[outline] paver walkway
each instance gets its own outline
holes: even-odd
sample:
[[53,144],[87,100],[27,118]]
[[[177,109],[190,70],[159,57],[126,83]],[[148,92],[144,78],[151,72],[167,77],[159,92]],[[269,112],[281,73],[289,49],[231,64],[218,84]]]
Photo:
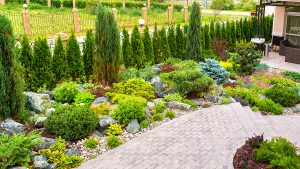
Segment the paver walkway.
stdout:
[[[79,169],[154,169],[222,169],[233,168],[232,161],[236,149],[242,145],[246,138],[255,134],[265,133],[266,137],[276,136],[282,134],[293,142],[299,140],[300,133],[295,132],[300,130],[300,116],[296,117],[289,117],[291,116],[281,117],[285,120],[280,120],[280,116],[273,121],[272,117],[267,119],[258,113],[251,112],[251,108],[243,107],[239,103],[217,106],[200,110],[184,115],[169,122],[165,123],[110,151],[101,155],[95,159],[89,161],[82,165]],[[292,121],[287,129],[285,124],[289,124]],[[296,133],[298,136],[292,136]]]
[[293,71],[298,72],[300,73],[300,64],[297,64],[285,62],[285,56],[281,56],[277,53],[279,52],[270,52],[268,56],[262,58],[261,62],[266,64],[271,67],[280,69],[285,70]]

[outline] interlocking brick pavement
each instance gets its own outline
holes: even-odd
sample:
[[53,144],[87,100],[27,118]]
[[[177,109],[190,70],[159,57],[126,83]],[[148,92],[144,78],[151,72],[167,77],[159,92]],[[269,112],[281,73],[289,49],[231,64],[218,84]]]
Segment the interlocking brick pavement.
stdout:
[[[217,106],[205,109],[198,110],[194,112],[184,115],[169,122],[165,123],[110,151],[103,154],[98,157],[83,164],[79,169],[203,169],[229,169],[233,168],[232,161],[236,149],[242,145],[247,137],[253,136],[254,133],[259,134],[264,133],[269,137],[274,136],[279,132],[283,132],[288,128],[273,130],[275,128],[270,126],[271,124],[278,125],[280,120],[275,120],[271,118],[266,120],[259,113],[249,112],[238,103],[233,104]],[[297,127],[299,132],[299,123],[295,123],[292,131],[296,131]],[[286,115],[285,124],[288,124],[289,119]],[[292,137],[292,139],[297,139],[300,137]],[[286,127],[283,123],[279,125]],[[289,134],[284,135],[289,138]],[[299,118],[293,121],[299,121]]]

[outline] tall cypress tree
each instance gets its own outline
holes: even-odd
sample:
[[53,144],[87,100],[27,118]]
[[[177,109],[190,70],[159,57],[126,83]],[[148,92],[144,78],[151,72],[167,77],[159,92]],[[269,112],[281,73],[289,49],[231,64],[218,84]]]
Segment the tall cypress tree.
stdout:
[[204,50],[205,49],[207,50],[211,48],[211,41],[209,29],[209,25],[207,23],[204,27],[204,31],[203,31],[205,44],[204,46]]
[[132,47],[130,41],[129,35],[127,30],[124,27],[123,29],[123,33],[122,46],[123,58],[123,62],[126,68],[129,68],[134,66],[134,61],[132,59],[132,55],[133,55],[132,51]]
[[226,27],[224,22],[222,22],[221,29],[221,33],[220,34],[222,39],[226,39],[226,35],[227,37],[226,32]]
[[230,25],[230,33],[231,39],[230,37],[231,42],[230,51],[233,51],[235,47],[236,41],[236,35],[235,31],[236,33],[235,22],[231,22]]
[[210,31],[210,36],[212,39],[215,38],[215,22],[210,22],[210,27],[209,25]]
[[177,56],[176,51],[177,53],[177,46],[175,34],[174,27],[173,25],[169,27],[168,32],[168,42],[171,54],[172,57],[176,57]]
[[120,38],[120,34],[115,20],[113,14],[111,10],[101,5],[100,4],[97,10],[96,25],[96,39],[95,37],[96,45],[95,70],[94,68],[97,81],[100,82],[110,83],[117,82],[119,77],[119,72],[121,61],[121,53]]
[[15,116],[23,110],[24,100],[23,93],[24,87],[24,83],[22,75],[23,71],[22,67],[18,60],[18,57],[14,51],[15,47],[15,40],[13,31],[11,23],[7,17],[1,14],[0,15],[0,116],[7,117],[11,116]]
[[91,78],[89,77],[93,75],[93,68],[95,53],[95,41],[94,37],[93,32],[92,30],[88,30],[86,33],[86,37],[85,41],[83,45],[83,56],[84,70],[87,81],[88,80]]
[[46,88],[44,87],[50,88],[54,87],[55,83],[53,74],[52,69],[52,57],[51,55],[49,46],[47,41],[46,38],[40,39],[42,38],[38,38],[35,42],[34,47],[34,70],[36,78],[35,79],[35,83],[36,89]]
[[178,58],[182,58],[180,59],[184,58],[185,50],[185,39],[183,33],[183,32],[180,25],[178,24],[176,27],[176,42],[177,46],[176,57]]
[[216,22],[215,27],[215,38],[219,38],[217,39],[221,38],[221,26],[219,22]]
[[236,21],[235,24],[235,36],[236,34],[235,38],[236,36],[236,41],[238,41],[242,40],[241,33],[240,25],[240,21]]
[[153,45],[154,57],[154,63],[157,64],[162,62],[163,60],[160,48],[160,44],[159,35],[156,23],[155,25],[152,41]]
[[33,56],[32,49],[30,45],[28,36],[26,35],[25,34],[22,38],[21,43],[21,52],[20,61],[22,65],[22,66],[26,68],[24,73],[25,87],[26,90],[33,91],[34,89],[34,76],[35,78],[33,67]]
[[239,22],[240,32],[240,38],[241,40],[245,40],[246,38],[244,31],[245,31],[244,28],[243,19],[241,18]]
[[204,59],[201,56],[201,20],[199,4],[195,2],[193,2],[191,13],[189,20],[189,25],[187,37],[187,41],[186,48],[187,58],[190,59],[200,61]]
[[163,26],[159,32],[159,35],[160,47],[163,60],[167,58],[171,57],[170,47],[169,46],[167,38],[166,31],[165,27]]
[[251,38],[250,37],[249,23],[247,18],[244,18],[243,23],[243,32],[245,37],[243,38],[247,41],[250,41]]
[[146,57],[146,63],[152,65],[154,62],[154,57],[153,46],[150,35],[149,28],[146,26],[144,30],[143,39],[144,48]]
[[55,81],[56,83],[62,80],[64,80],[68,78],[68,63],[65,51],[63,45],[61,37],[59,36],[55,44],[53,56],[52,63],[52,70],[54,74]]
[[83,59],[82,58],[78,42],[73,32],[72,33],[67,42],[66,48],[66,52],[68,63],[68,67],[70,77],[74,80],[77,78],[80,78],[84,73]]
[[133,29],[131,36],[131,42],[133,54],[132,56],[135,66],[135,68],[139,68],[138,69],[146,67],[145,66],[146,58],[144,49],[144,45],[141,37],[137,26],[136,25]]

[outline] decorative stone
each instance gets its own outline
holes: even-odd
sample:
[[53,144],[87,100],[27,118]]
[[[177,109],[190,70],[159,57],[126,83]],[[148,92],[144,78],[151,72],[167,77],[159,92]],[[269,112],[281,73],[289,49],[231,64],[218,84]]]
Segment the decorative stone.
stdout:
[[92,133],[100,137],[101,137],[105,136],[98,130],[96,130]]
[[150,116],[151,116],[151,113],[149,109],[147,107],[145,110],[145,115]]
[[69,104],[70,103],[65,103],[61,105],[59,106],[68,106]]
[[43,112],[44,111],[49,108],[53,107],[53,102],[50,101],[50,98],[48,94],[42,94],[31,92],[25,92],[23,93],[27,96],[25,104],[25,108],[26,106],[29,110],[34,111],[37,113]]
[[80,91],[80,92],[84,92],[85,90],[85,89],[82,84],[77,84],[78,88]]
[[155,103],[153,102],[147,102],[147,104],[146,104],[149,109],[154,109],[155,107]]
[[159,73],[161,72],[161,68],[160,65],[153,65],[151,68],[154,72]]
[[34,150],[38,151],[38,150],[42,149],[46,149],[50,148],[50,146],[55,144],[56,140],[51,138],[43,137],[40,138],[44,141],[40,143],[34,147]]
[[228,79],[228,83],[235,84],[238,82],[236,80]]
[[55,108],[49,108],[51,109],[47,109],[45,112],[46,117],[48,117],[52,114],[51,113],[55,111]]
[[213,95],[209,93],[205,93],[204,98],[209,101],[212,102],[217,103],[219,99],[219,98],[217,95]]
[[154,87],[154,91],[156,95],[158,95],[163,92],[163,83],[160,78],[159,76],[154,76],[151,81],[152,86]]
[[73,149],[66,149],[65,153],[67,154],[65,155],[72,156],[74,155],[79,156],[81,154],[79,149],[75,148],[71,148]]
[[170,109],[171,108],[183,110],[190,110],[191,106],[192,105],[190,105],[176,101],[171,101],[167,103],[167,105]]
[[106,115],[104,117],[99,120],[99,124],[101,129],[108,128],[110,124],[117,122],[110,116]]
[[245,100],[237,96],[235,96],[234,98],[238,103],[239,101],[241,105],[244,106],[249,106],[250,104]]
[[237,101],[233,98],[231,97],[229,98],[231,103],[235,103]]
[[9,168],[12,169],[29,169],[25,167],[18,166],[16,167]]
[[43,127],[44,123],[44,121],[48,118],[46,117],[38,117],[35,122],[35,126],[39,128]]
[[133,119],[135,120],[131,120],[127,126],[126,129],[127,132],[132,133],[136,133],[140,130],[140,126],[137,120],[138,119]]
[[293,113],[299,113],[300,112],[300,108],[296,107],[292,107],[291,110],[292,108]]
[[203,108],[208,108],[213,106],[214,105],[210,102],[206,102],[202,103],[202,105]]
[[52,100],[56,100],[55,99],[53,92],[49,90],[43,90],[39,93],[42,94],[48,94],[50,99]]
[[109,101],[109,98],[107,97],[99,97],[97,98],[93,101],[92,106],[97,106],[105,102]]
[[48,169],[56,169],[56,164],[49,164],[47,168]]
[[261,99],[265,99],[267,97],[265,95],[261,94],[260,94],[257,96]]
[[33,161],[32,167],[35,168],[43,169],[47,169],[48,165],[49,167],[49,162],[48,164],[46,156],[42,155],[34,155],[33,158],[32,163]]
[[8,118],[9,119],[7,119],[2,122],[1,121],[0,128],[0,133],[5,133],[11,135],[15,135],[13,134],[19,133],[24,131],[25,127],[24,125],[13,120]]
[[164,99],[161,98],[158,98],[153,100],[154,104],[155,104],[160,101]]
[[164,91],[159,94],[158,93],[158,97],[162,98],[167,95],[170,94],[171,94],[176,92],[176,88],[172,88],[166,91]]

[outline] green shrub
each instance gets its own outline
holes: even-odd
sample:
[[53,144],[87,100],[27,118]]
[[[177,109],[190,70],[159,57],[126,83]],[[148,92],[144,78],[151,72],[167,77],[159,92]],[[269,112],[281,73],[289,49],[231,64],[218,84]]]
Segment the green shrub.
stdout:
[[290,77],[294,80],[296,81],[300,81],[300,73],[291,71],[286,71],[282,72],[283,75],[289,77]]
[[277,85],[285,87],[292,87],[296,86],[296,82],[293,81],[293,80],[285,78],[279,77],[272,77],[274,78],[267,79],[267,83],[274,85]]
[[133,97],[129,97],[127,98],[119,101],[118,104],[118,105],[113,115],[114,118],[118,120],[119,120],[120,123],[126,125],[130,122],[130,120],[136,119],[140,121],[141,120],[142,120],[145,115],[144,113],[145,105],[146,104],[145,100],[141,100],[137,98]]
[[180,102],[190,105],[192,109],[196,109],[197,107],[196,103],[191,100],[187,99],[184,99]]
[[271,99],[261,99],[263,100],[259,100],[257,104],[257,106],[259,109],[260,110],[265,111],[273,113],[271,114],[279,115],[283,113],[283,109],[281,105],[279,104],[274,103]]
[[94,112],[95,111],[99,118],[101,118],[105,115],[110,115],[112,111],[112,110],[109,103],[107,102],[105,102],[96,106],[94,105],[95,106],[91,106],[91,108]]
[[289,107],[293,106],[298,102],[300,98],[296,92],[292,89],[276,85],[271,88],[272,89],[267,90],[265,94],[266,96],[267,97],[273,100],[274,102],[279,104],[285,107]]
[[25,123],[28,122],[30,117],[31,113],[28,109],[24,109],[18,114],[18,118],[21,122]]
[[255,112],[258,112],[259,110],[259,108],[255,106],[251,107],[251,110]]
[[259,70],[263,69],[268,70],[269,68],[269,66],[265,64],[258,64],[255,68],[255,70]]
[[184,98],[181,94],[177,93],[171,93],[173,94],[169,94],[165,96],[164,97],[164,101],[168,102],[173,101],[177,101],[181,102]]
[[144,120],[140,122],[141,129],[142,128],[147,128],[148,127],[150,122],[148,120]]
[[144,80],[140,78],[134,78],[124,82],[122,82],[114,84],[113,88],[116,93],[138,96],[142,97],[148,100],[155,98],[154,91],[154,89],[152,85]]
[[126,81],[133,78],[141,78],[147,81],[149,81],[153,78],[156,73],[149,67],[146,67],[146,68],[138,70],[134,68],[131,68],[127,69],[120,74],[120,80],[122,81]]
[[46,131],[50,132],[50,133],[58,135],[67,140],[74,141],[72,140],[77,140],[83,138],[89,134],[91,132],[95,130],[98,125],[98,118],[95,112],[92,111],[89,107],[85,106],[75,106],[67,105],[69,106],[64,106],[60,107],[54,112],[51,113],[51,114],[44,123],[44,125],[46,129]]
[[95,100],[94,99],[95,96],[90,93],[85,91],[86,92],[82,92],[76,95],[75,100],[75,104],[77,104],[84,103],[88,105],[93,104],[91,103]]
[[161,121],[163,118],[162,114],[158,113],[157,113],[152,116],[152,117],[154,121]]
[[259,148],[255,150],[256,155],[256,159],[263,162],[267,162],[268,163],[270,168],[283,168],[285,169],[300,168],[300,157],[297,153],[296,147],[289,141],[284,138],[280,137],[276,137],[278,138],[272,138],[272,140],[264,142],[261,143]]
[[230,99],[229,99],[225,97],[221,97],[220,100],[222,104],[230,104],[231,103]]
[[53,91],[55,98],[57,102],[67,103],[71,103],[75,101],[75,98],[79,92],[80,92],[76,83],[72,82],[63,82],[63,83],[58,85]]
[[58,138],[53,146],[52,144],[49,149],[47,149],[39,150],[39,154],[42,154],[48,157],[48,162],[56,164],[56,168],[75,168],[81,165],[83,161],[83,160],[81,157],[72,155],[73,156],[69,156],[65,154],[66,147],[66,143],[64,139],[60,138]]
[[118,137],[113,135],[110,135],[107,140],[107,146],[111,149],[115,148],[116,147],[117,147],[122,144],[122,140],[121,142]]
[[247,101],[252,105],[256,105],[258,103],[259,99],[258,95],[259,93],[253,89],[251,89],[240,87],[233,88],[231,87],[226,87],[225,89],[224,87],[224,92],[228,95],[232,97],[234,97],[238,96],[243,99]]
[[161,100],[157,102],[155,108],[155,113],[162,113],[166,108],[166,102],[165,102]]
[[149,81],[155,76],[156,72],[155,72],[150,68],[152,67],[147,66],[149,67],[143,68],[145,69],[140,69],[139,72],[139,78],[141,78],[147,81]]
[[37,145],[43,141],[40,139],[40,135],[37,134],[32,132],[27,135],[26,135],[22,133],[11,136],[7,135],[3,133],[0,136],[0,168],[3,169],[9,168],[17,165],[29,167],[30,158],[32,154],[31,153],[35,145]]
[[84,146],[91,149],[94,149],[98,146],[99,142],[97,140],[93,139],[89,139],[84,142]]
[[197,70],[199,69],[199,65],[196,61],[190,60],[185,60],[181,62],[180,62],[174,65],[177,66],[178,66],[178,70]]
[[175,114],[172,110],[168,110],[165,114],[165,117],[169,117],[171,119],[175,118]]
[[107,132],[108,135],[117,135],[122,134],[123,131],[121,126],[118,124],[110,124],[110,125]]

